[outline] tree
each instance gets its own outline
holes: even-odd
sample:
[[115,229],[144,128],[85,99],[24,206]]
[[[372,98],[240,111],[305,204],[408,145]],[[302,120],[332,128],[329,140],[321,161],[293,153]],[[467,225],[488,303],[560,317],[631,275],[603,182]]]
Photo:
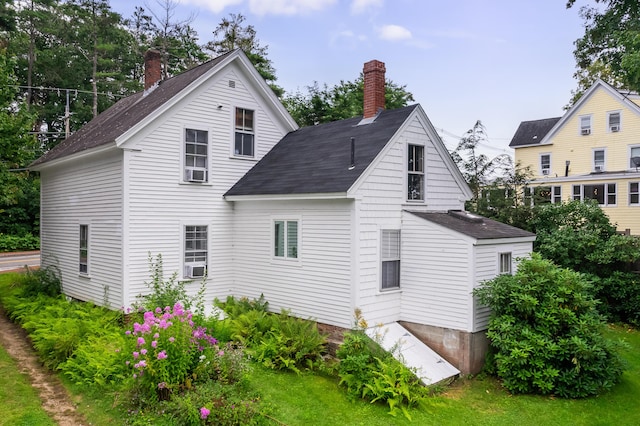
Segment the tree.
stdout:
[[512,161],[508,155],[502,154],[491,159],[485,154],[479,152],[480,145],[488,143],[486,129],[479,119],[471,129],[466,132],[451,155],[454,161],[461,171],[473,194],[472,198],[469,202],[467,208],[473,211],[476,211],[483,188],[487,187],[492,179],[496,177],[496,174],[512,167]]
[[[587,6],[581,7],[579,12],[585,23],[585,34],[575,42],[574,54],[577,67],[576,78],[588,76],[587,81],[593,81],[598,77],[612,84],[622,83],[622,86],[635,91],[640,91],[640,3],[636,0],[594,0],[604,6],[599,8]],[[582,83],[572,98],[577,99],[584,89]],[[575,0],[568,0],[566,5],[569,9],[574,6]]]
[[617,346],[604,336],[605,324],[598,313],[588,280],[582,275],[569,269],[558,267],[551,262],[534,253],[530,259],[521,260],[515,275],[503,274],[485,283],[473,293],[480,302],[490,307],[492,312],[487,335],[495,352],[489,366],[502,380],[505,387],[511,392],[549,394],[570,398],[586,397],[599,394],[610,389],[620,380],[623,370],[622,360],[616,352]]
[[275,70],[272,63],[267,57],[267,52],[268,46],[262,46],[257,36],[255,28],[251,25],[244,25],[246,18],[241,14],[235,14],[231,13],[228,18],[223,18],[216,28],[213,32],[214,40],[207,43],[204,48],[211,51],[217,56],[229,52],[238,48],[244,51],[258,72],[269,85],[277,96],[280,97],[285,93],[283,89],[275,84],[276,79]]
[[[285,96],[282,100],[286,108],[299,125],[308,126],[350,118],[364,115],[364,78],[362,73],[355,81],[343,81],[332,87],[325,85],[321,88],[316,81],[312,86],[307,86],[307,93],[303,94],[299,91],[292,95]],[[405,106],[414,101],[413,95],[406,90],[406,86],[400,86],[387,79],[385,86],[385,109],[395,109]]]

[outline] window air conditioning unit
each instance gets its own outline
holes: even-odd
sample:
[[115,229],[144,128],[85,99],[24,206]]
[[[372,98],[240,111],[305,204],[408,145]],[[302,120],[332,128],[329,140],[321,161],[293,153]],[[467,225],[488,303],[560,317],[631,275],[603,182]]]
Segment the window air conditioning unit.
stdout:
[[200,278],[206,276],[206,265],[199,263],[192,263],[184,265],[184,278]]
[[206,169],[196,168],[189,168],[187,169],[186,170],[186,181],[191,182],[206,182],[207,180],[207,171]]
[[601,165],[596,165],[594,168],[596,173],[597,171],[598,173],[603,172],[604,167]]
[[542,169],[542,174],[545,175],[549,175],[550,171],[549,169]]
[[612,125],[614,126],[610,126],[610,131],[613,132],[618,132],[619,130],[619,126],[617,125]]
[[582,135],[589,135],[591,133],[590,129],[586,128],[588,129],[582,129],[581,132]]

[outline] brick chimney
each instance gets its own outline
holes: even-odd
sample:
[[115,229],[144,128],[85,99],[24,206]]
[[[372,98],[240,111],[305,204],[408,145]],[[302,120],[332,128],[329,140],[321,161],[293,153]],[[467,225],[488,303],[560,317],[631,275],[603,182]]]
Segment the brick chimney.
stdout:
[[152,87],[161,80],[161,54],[158,50],[150,49],[145,52],[144,59],[144,87],[145,91]]
[[379,110],[385,108],[385,64],[377,60],[373,60],[364,64],[364,113],[363,118],[365,119],[375,117]]

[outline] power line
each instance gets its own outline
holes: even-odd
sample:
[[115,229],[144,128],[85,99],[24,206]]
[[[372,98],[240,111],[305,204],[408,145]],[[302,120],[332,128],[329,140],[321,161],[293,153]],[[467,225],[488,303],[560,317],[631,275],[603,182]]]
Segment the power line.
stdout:
[[[95,93],[93,91],[78,89],[53,87],[35,86],[17,85],[12,86],[22,89],[31,90],[42,90],[58,92],[58,94],[68,91],[72,92],[76,95],[79,93],[91,94]],[[130,95],[126,95],[109,92],[96,92],[96,94],[101,95],[115,97],[125,97]]]

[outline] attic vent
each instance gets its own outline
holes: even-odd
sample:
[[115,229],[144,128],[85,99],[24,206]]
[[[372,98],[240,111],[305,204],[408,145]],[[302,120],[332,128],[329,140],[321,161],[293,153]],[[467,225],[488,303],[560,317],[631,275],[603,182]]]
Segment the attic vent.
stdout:
[[229,87],[231,88],[235,88],[235,81],[233,80],[229,80]]
[[484,219],[480,216],[471,213],[466,211],[456,210],[449,210],[448,213],[449,215],[458,219],[466,221],[472,223],[482,223]]

